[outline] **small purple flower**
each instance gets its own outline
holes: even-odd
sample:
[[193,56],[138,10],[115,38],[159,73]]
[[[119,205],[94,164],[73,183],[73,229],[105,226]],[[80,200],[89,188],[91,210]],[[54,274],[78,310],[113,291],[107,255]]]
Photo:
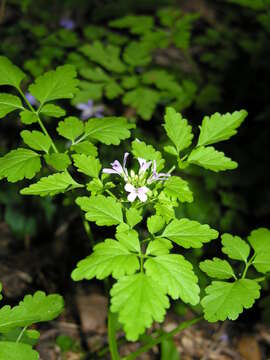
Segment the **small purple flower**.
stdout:
[[151,176],[147,181],[148,185],[149,184],[155,181],[160,181],[167,180],[171,175],[168,173],[157,173],[156,166],[156,160],[154,160],[153,163],[153,168],[152,170],[153,172]]
[[103,173],[112,174],[116,174],[124,177],[125,180],[127,180],[128,176],[128,172],[126,168],[126,164],[129,153],[126,152],[124,155],[123,164],[122,166],[118,160],[116,160],[112,163],[111,164],[112,168],[105,168],[103,169]]
[[144,174],[148,169],[151,166],[152,162],[152,161],[147,162],[146,160],[142,158],[138,158],[138,161],[140,165],[139,174]]
[[81,114],[80,117],[82,120],[86,120],[92,117],[96,117],[100,118],[103,117],[104,107],[105,106],[101,105],[94,106],[94,104],[92,100],[88,100],[88,102],[86,103],[78,103],[76,106],[77,109],[81,110]]
[[124,187],[126,191],[130,193],[127,198],[128,198],[129,201],[132,202],[138,197],[140,201],[145,202],[147,199],[147,192],[150,190],[145,186],[141,186],[143,187],[136,188],[132,185],[128,183]]
[[25,95],[26,99],[28,100],[31,105],[37,105],[38,103],[38,102],[34,96],[28,92],[26,92]]
[[68,30],[71,30],[75,28],[75,22],[71,19],[66,17],[62,17],[64,18],[61,18],[59,23],[61,27],[62,27]]

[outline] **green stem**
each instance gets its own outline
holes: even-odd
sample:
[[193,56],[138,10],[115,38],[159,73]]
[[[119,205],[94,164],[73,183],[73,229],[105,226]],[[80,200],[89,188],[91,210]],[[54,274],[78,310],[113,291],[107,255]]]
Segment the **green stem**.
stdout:
[[202,316],[196,318],[182,323],[173,330],[167,333],[165,333],[155,339],[153,339],[148,343],[126,357],[122,360],[133,360],[143,353],[146,352],[156,345],[160,343],[164,340],[168,339],[175,335],[179,332],[195,324],[201,320]]
[[58,154],[58,150],[53,140],[49,134],[42,121],[39,116],[39,111],[40,110],[36,111],[35,110],[29,102],[22,90],[19,87],[18,90],[20,94],[23,98],[26,103],[31,111],[36,114],[38,122],[42,130],[46,137],[48,137],[52,145],[52,147],[56,154],[57,152]]
[[117,314],[114,314],[109,311],[108,316],[108,335],[109,347],[111,355],[111,359],[114,360],[119,360],[121,359],[119,354],[118,352],[116,336],[116,330],[117,318]]
[[247,273],[248,269],[252,263],[256,255],[256,252],[250,259],[249,261],[245,263],[245,268],[241,277],[243,279],[244,279]]
[[19,343],[23,335],[23,334],[27,328],[27,326],[25,326],[21,331],[17,339],[16,338],[16,343]]

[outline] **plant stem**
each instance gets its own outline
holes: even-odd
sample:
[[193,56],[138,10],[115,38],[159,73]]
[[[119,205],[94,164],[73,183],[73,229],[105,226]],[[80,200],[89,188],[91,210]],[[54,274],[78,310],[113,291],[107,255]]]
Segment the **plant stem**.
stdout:
[[152,340],[148,343],[126,357],[122,360],[133,360],[143,353],[146,352],[156,345],[169,338],[170,338],[175,335],[179,332],[189,327],[198,322],[202,319],[202,316],[196,318],[182,323],[173,330],[167,333],[165,333],[155,339]]
[[21,331],[17,339],[16,338],[16,343],[19,343],[23,335],[23,334],[27,328],[27,326],[25,326]]
[[49,134],[42,121],[39,116],[39,111],[40,110],[36,111],[35,110],[30,103],[23,92],[19,87],[18,90],[20,94],[23,98],[26,103],[31,111],[36,114],[38,122],[43,132],[49,139],[52,145],[52,147],[56,154],[57,152],[58,154],[58,150],[53,140]]
[[117,318],[117,314],[113,314],[110,310],[108,313],[108,335],[109,347],[111,355],[111,359],[114,360],[121,360],[120,356],[118,352],[116,336],[116,328]]
[[243,279],[244,279],[247,273],[249,267],[252,263],[256,255],[256,252],[245,265],[245,268],[241,277]]

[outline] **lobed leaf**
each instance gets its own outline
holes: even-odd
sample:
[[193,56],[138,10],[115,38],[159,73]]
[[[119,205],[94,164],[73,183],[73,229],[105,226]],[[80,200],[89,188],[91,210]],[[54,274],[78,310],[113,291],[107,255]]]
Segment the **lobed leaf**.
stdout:
[[217,172],[219,171],[230,170],[237,168],[238,164],[230,159],[230,158],[225,156],[223,152],[217,150],[213,147],[198,147],[191,152],[187,160],[190,163],[201,166],[206,169],[208,169]]
[[0,56],[0,86],[3,85],[9,85],[14,87],[18,89],[20,89],[20,85],[21,81],[25,78],[26,75],[16,66],[12,64],[10,60],[6,57],[4,56]]
[[168,136],[175,146],[178,153],[186,148],[190,146],[193,138],[192,127],[189,125],[187,120],[183,118],[181,114],[177,112],[171,107],[167,107],[165,117],[164,116],[165,122],[164,127]]
[[255,252],[255,257],[252,263],[256,269],[258,271],[264,273],[270,271],[270,230],[266,228],[258,228],[260,229],[253,230],[248,238],[249,241],[251,245]]
[[237,133],[236,129],[240,126],[246,117],[248,113],[244,110],[239,110],[241,111],[236,111],[231,114],[227,113],[223,115],[219,113],[215,113],[209,117],[207,116],[204,117],[200,131],[200,135],[198,141],[198,146],[203,146],[208,145],[229,139],[231,137]]
[[222,252],[226,254],[230,258],[236,260],[240,260],[246,262],[250,252],[250,246],[243,240],[239,237],[237,236],[233,236],[229,234],[224,234],[220,237],[222,238],[222,243],[223,247],[222,248]]
[[169,303],[168,299],[159,283],[155,281],[150,277],[143,273],[140,273],[120,278],[110,291],[112,297],[111,302],[111,312],[119,312],[119,322],[123,324],[127,339],[131,341],[136,341],[140,335],[144,333],[145,329],[152,325],[153,321],[162,322],[165,315],[165,309],[169,307]]
[[32,150],[21,148],[8,152],[4,157],[0,158],[0,179],[5,178],[10,182],[16,182],[25,178],[32,179],[35,175],[41,168],[40,155]]
[[195,305],[199,302],[199,295],[200,289],[197,284],[198,280],[196,276],[193,271],[191,263],[185,259],[182,255],[170,254],[165,255],[160,255],[146,260],[144,267],[146,270],[146,274],[163,287],[166,291],[174,300],[179,298],[183,301],[190,304]]
[[9,94],[4,93],[0,93],[0,118],[2,118],[8,114],[16,110],[21,109],[21,110],[24,109],[20,98],[16,96]]
[[37,360],[39,359],[39,355],[37,351],[33,350],[31,346],[27,344],[5,341],[0,341],[0,359],[17,360]]
[[226,279],[235,278],[235,275],[233,270],[231,266],[228,261],[219,259],[220,258],[213,258],[213,260],[206,260],[202,262],[200,262],[200,269],[208,275],[208,276],[219,279]]
[[165,182],[164,186],[164,190],[167,195],[175,199],[177,199],[181,202],[187,202],[189,203],[193,201],[193,194],[189,187],[188,182],[184,180],[177,176],[172,176]]
[[256,299],[260,298],[260,285],[256,281],[248,279],[241,279],[231,283],[222,281],[214,281],[205,289],[206,295],[201,301],[204,311],[204,316],[207,321],[214,322],[219,320],[223,321],[227,318],[231,320],[236,320],[244,308],[248,309],[252,307]]
[[28,187],[21,190],[20,193],[23,195],[32,195],[49,196],[47,195],[53,196],[57,194],[62,193],[69,190],[81,187],[83,186],[79,184],[66,172],[60,172],[62,173],[57,173],[49,176],[41,178],[37,183],[33,184]]
[[164,237],[169,239],[173,241],[179,245],[185,248],[191,248],[189,247],[198,248],[203,247],[203,243],[208,242],[218,237],[218,233],[216,230],[212,229],[206,224],[203,225],[198,222],[183,218],[184,219],[175,219],[170,223],[166,227],[161,235],[162,239]]
[[121,204],[111,197],[106,197],[102,195],[86,197],[80,197],[76,199],[77,206],[78,204],[82,210],[86,212],[86,219],[90,221],[94,221],[99,226],[108,226],[120,224],[123,220],[123,217]]
[[59,122],[57,129],[58,134],[74,142],[79,136],[83,134],[84,130],[84,126],[83,122],[78,119],[78,118],[71,116],[67,118],[63,121]]
[[43,151],[46,153],[48,153],[51,146],[51,140],[45,135],[42,132],[34,130],[35,131],[23,130],[20,134],[25,144],[29,146],[31,148],[35,150]]
[[72,156],[74,160],[74,164],[78,169],[78,171],[87,175],[91,177],[98,178],[101,168],[101,164],[99,160],[90,155],[88,156],[84,154],[75,154]]

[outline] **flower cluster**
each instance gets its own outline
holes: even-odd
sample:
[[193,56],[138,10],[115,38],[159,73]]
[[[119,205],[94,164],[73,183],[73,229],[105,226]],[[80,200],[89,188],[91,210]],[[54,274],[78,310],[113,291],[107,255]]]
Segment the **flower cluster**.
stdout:
[[82,120],[86,120],[92,117],[95,117],[99,118],[103,117],[104,107],[103,105],[94,105],[94,103],[92,100],[88,100],[88,102],[86,103],[78,103],[76,106],[77,109],[81,111],[81,113],[80,117]]
[[117,159],[111,164],[112,168],[104,168],[102,173],[112,174],[116,174],[122,177],[126,183],[124,189],[129,193],[127,197],[130,202],[133,202],[137,197],[140,201],[144,202],[148,199],[147,194],[150,190],[148,186],[155,181],[166,180],[170,177],[170,173],[157,173],[157,169],[156,160],[148,161],[142,158],[138,158],[139,166],[139,170],[137,175],[132,169],[129,173],[126,167],[127,160],[129,153],[125,152],[123,161],[122,165]]

